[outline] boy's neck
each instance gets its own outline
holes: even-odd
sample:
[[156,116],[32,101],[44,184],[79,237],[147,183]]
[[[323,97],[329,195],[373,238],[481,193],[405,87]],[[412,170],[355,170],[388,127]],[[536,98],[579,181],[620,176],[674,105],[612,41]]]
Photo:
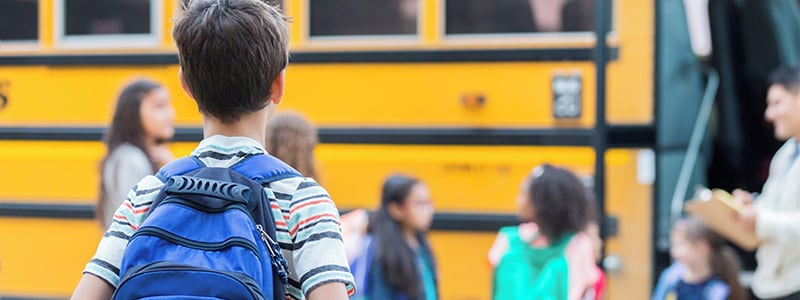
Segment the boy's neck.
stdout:
[[265,147],[266,131],[266,125],[269,118],[269,113],[264,110],[242,116],[239,120],[229,124],[225,124],[218,119],[214,117],[203,115],[203,127],[204,139],[215,135],[248,137],[255,140]]

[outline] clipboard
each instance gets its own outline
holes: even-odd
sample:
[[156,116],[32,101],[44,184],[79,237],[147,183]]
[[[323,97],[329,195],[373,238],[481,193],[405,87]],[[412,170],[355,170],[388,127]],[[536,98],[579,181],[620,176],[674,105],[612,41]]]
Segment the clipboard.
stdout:
[[715,231],[741,248],[750,251],[756,250],[760,242],[754,232],[749,232],[741,227],[736,221],[739,213],[745,206],[735,200],[732,195],[723,190],[718,189],[710,190],[706,189],[696,194],[699,195],[694,199],[686,203],[684,210],[691,215],[700,219]]

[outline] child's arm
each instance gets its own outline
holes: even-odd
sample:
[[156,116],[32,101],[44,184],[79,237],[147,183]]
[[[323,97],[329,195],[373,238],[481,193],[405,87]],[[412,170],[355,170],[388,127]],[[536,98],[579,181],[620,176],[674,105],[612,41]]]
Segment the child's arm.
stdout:
[[309,292],[307,299],[310,300],[347,300],[348,298],[346,288],[344,283],[336,282],[321,285],[315,288]]
[[[325,189],[308,177],[299,182],[292,182],[295,187],[289,209],[290,213],[287,224],[293,245],[291,257],[293,268],[290,272],[294,280],[301,283],[300,289],[310,300],[312,291],[321,298],[330,299],[347,299],[348,295],[355,292],[352,274],[350,272],[343,242],[342,243],[338,210]],[[273,188],[280,189],[278,185],[273,184]]]
[[129,238],[142,223],[149,208],[149,204],[157,195],[163,184],[160,180],[153,176],[147,176],[140,181],[129,193],[127,198],[114,214],[114,221],[102,238],[92,259],[86,266],[80,281],[73,294],[72,299],[110,299],[119,280],[119,270],[121,259],[126,247]]
[[493,270],[498,265],[501,259],[509,249],[509,242],[507,237],[501,233],[498,233],[496,238],[488,253],[488,259],[490,264]]
[[594,248],[594,243],[591,237],[584,232],[579,232],[574,236],[565,249],[565,256],[567,261],[568,273],[568,281],[569,299],[578,299],[585,294],[586,290],[593,287],[599,278],[599,273],[596,272],[596,262]]
[[105,300],[110,299],[115,289],[105,281],[96,276],[89,273],[84,273],[81,278],[71,298],[72,299],[101,299]]

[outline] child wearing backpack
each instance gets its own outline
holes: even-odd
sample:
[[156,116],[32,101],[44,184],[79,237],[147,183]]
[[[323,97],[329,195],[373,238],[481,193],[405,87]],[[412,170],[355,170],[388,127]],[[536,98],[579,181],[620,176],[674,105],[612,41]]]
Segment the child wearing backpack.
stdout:
[[522,182],[517,198],[518,214],[525,223],[515,226],[501,228],[493,245],[489,252],[489,262],[494,268],[493,299],[582,299],[598,280],[600,275],[595,265],[595,243],[589,235],[584,232],[589,221],[589,193],[578,178],[568,170],[545,164],[534,169],[531,175]]
[[354,299],[363,300],[438,300],[438,291],[436,263],[426,236],[432,222],[434,212],[429,192],[425,184],[416,179],[403,175],[396,174],[388,177],[384,182],[381,195],[381,203],[369,225],[368,235],[363,240],[362,246],[364,250],[356,257],[352,259],[351,267],[359,289]]
[[714,300],[723,299],[740,300],[747,299],[745,291],[739,282],[739,262],[733,249],[726,245],[725,239],[713,231],[698,219],[693,217],[677,220],[670,234],[671,244],[670,253],[676,262],[662,272],[652,297],[653,300],[684,299],[697,299]]
[[[266,125],[283,97],[289,38],[285,17],[274,7],[261,0],[195,0],[181,2],[173,30],[180,62],[179,78],[183,90],[195,100],[202,115],[204,138],[190,156],[170,163],[159,171],[158,176],[146,176],[135,186],[113,216],[113,222],[100,242],[96,253],[88,264],[73,294],[72,299],[110,299],[115,290],[127,284],[119,278],[153,268],[153,264],[139,266],[125,263],[137,260],[131,253],[135,247],[140,254],[164,255],[162,247],[146,248],[135,244],[152,237],[162,242],[173,240],[184,247],[169,245],[181,253],[193,253],[192,259],[235,250],[243,254],[225,257],[228,261],[243,260],[266,264],[266,270],[255,264],[238,265],[239,270],[199,271],[186,266],[181,274],[189,278],[214,275],[230,281],[221,288],[228,288],[235,282],[252,293],[245,297],[220,294],[219,282],[184,280],[181,288],[196,288],[212,295],[188,295],[206,299],[345,299],[355,291],[340,235],[338,211],[327,192],[312,179],[297,176],[297,172],[265,153],[264,146]],[[157,215],[168,208],[199,216],[187,225],[173,224],[175,232],[160,230],[152,222],[170,223],[170,215]],[[219,214],[206,211],[222,211],[223,217],[232,216],[259,225],[199,228],[193,226],[207,226],[205,219],[219,220]],[[200,239],[205,229],[235,236],[218,243],[200,242],[185,238],[156,238],[195,233]],[[203,173],[226,173],[231,179],[210,180],[196,175]],[[269,174],[256,162],[268,161],[277,170]],[[141,285],[147,289],[176,288],[166,284]],[[266,278],[276,278],[288,275],[285,280],[273,280],[277,289],[265,284]],[[259,290],[285,290],[281,295],[255,293]],[[247,279],[246,275],[256,271],[264,277]],[[219,205],[222,193],[232,200]],[[265,203],[253,203],[252,199],[260,197]],[[147,275],[160,276],[157,269]],[[254,210],[267,213],[253,215]],[[163,279],[173,280],[171,273]],[[265,225],[259,219],[273,222]],[[153,294],[165,299],[171,296]],[[151,228],[145,236],[143,228]],[[192,179],[202,184],[193,185]],[[195,201],[198,197],[208,202]],[[195,175],[176,176],[183,173]]]

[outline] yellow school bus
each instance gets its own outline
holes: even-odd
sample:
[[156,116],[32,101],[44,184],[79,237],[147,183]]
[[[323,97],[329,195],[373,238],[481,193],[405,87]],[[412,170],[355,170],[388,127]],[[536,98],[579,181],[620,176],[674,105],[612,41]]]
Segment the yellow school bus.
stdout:
[[[597,0],[285,0],[280,4],[291,18],[291,62],[287,70],[287,91],[279,109],[300,111],[318,126],[321,143],[316,152],[322,173],[320,179],[341,210],[377,207],[381,182],[389,173],[402,172],[419,178],[430,186],[436,211],[430,237],[439,268],[441,299],[491,299],[492,277],[486,254],[499,227],[516,223],[514,198],[521,180],[537,165],[546,162],[570,168],[592,185],[603,213],[608,299],[647,299],[666,252],[663,237],[669,221],[668,207],[675,180],[666,170],[676,170],[681,160],[668,155],[676,148],[660,148],[660,133],[691,126],[703,96],[705,78],[700,71],[671,71],[683,62],[674,53],[696,59],[687,45],[688,35],[681,1]],[[0,297],[7,299],[63,298],[70,295],[103,232],[93,218],[93,207],[98,195],[98,165],[105,149],[100,140],[110,118],[116,93],[125,81],[143,75],[163,83],[171,93],[179,127],[172,148],[177,155],[187,155],[201,138],[200,117],[193,101],[182,92],[177,81],[177,56],[171,36],[171,22],[178,0],[4,0],[0,2],[0,276]],[[668,86],[674,74],[687,74],[697,79],[682,88]],[[689,122],[661,115],[676,108]],[[689,139],[685,133],[674,142],[684,148]]]

